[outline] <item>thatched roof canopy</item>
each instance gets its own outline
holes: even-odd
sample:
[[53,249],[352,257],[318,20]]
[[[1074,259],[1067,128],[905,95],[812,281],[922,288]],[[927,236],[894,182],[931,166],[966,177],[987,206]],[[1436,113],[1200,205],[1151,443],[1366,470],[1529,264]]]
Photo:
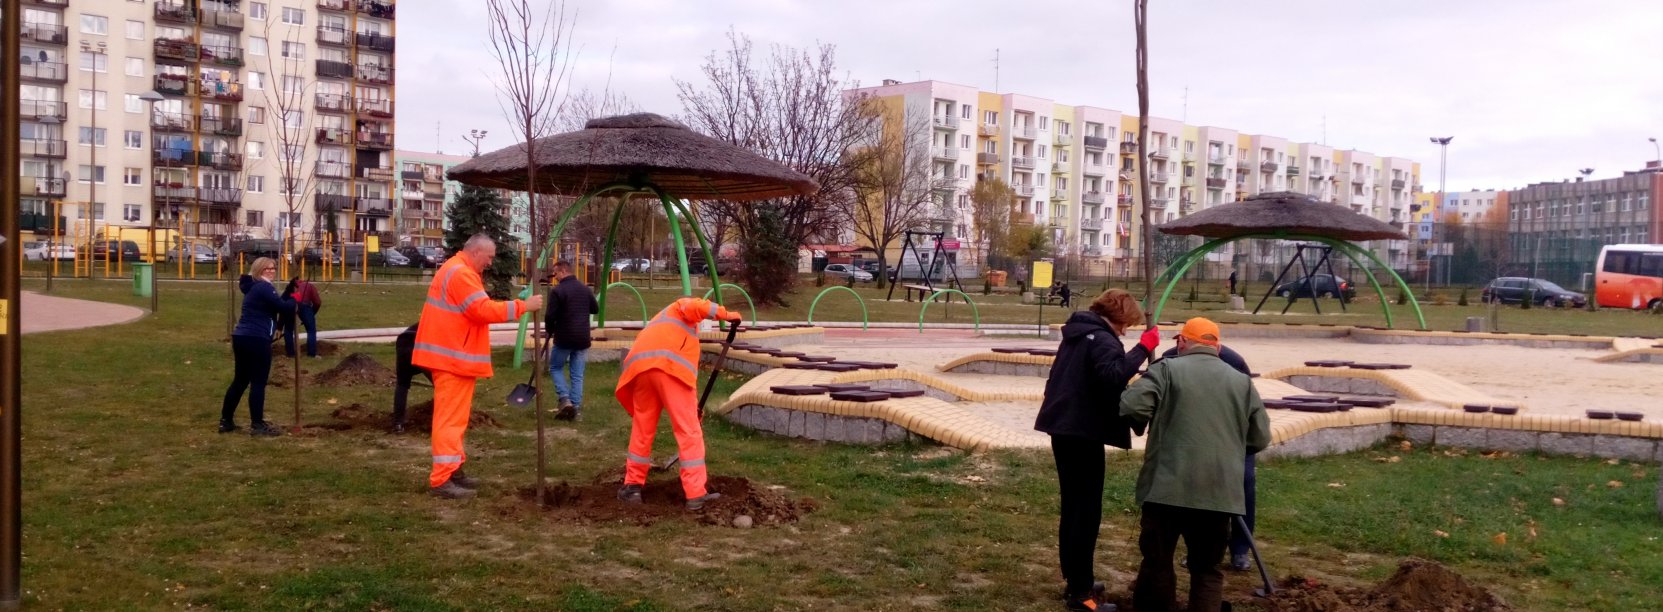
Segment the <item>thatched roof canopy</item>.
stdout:
[[1299,234],[1320,236],[1350,241],[1362,241],[1388,239],[1405,239],[1403,232],[1382,221],[1354,212],[1346,207],[1321,201],[1304,194],[1289,192],[1276,192],[1251,196],[1243,200],[1200,211],[1157,227],[1163,234],[1194,235],[1212,238],[1224,238],[1252,234]]
[[[818,188],[813,179],[745,149],[692,131],[675,121],[649,112],[589,120],[583,129],[536,140],[538,176],[535,192],[579,194],[611,182],[652,183],[677,198],[695,199],[752,200],[814,193]],[[483,187],[528,191],[524,145],[516,145],[479,156],[451,169],[447,176],[460,182]]]

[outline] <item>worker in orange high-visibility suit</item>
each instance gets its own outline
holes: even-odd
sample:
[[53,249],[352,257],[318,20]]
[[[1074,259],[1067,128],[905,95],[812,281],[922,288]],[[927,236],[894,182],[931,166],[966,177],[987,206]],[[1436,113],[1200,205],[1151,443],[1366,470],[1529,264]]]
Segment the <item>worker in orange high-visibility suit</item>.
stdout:
[[434,383],[431,488],[433,495],[453,499],[471,497],[479,484],[460,470],[464,459],[463,440],[469,421],[476,380],[493,376],[489,331],[489,324],[514,321],[520,314],[541,309],[542,296],[533,295],[527,300],[496,301],[489,298],[482,285],[480,273],[495,258],[496,245],[489,236],[481,234],[469,238],[461,252],[452,257],[436,271],[426,297],[413,347],[412,365],[428,370]]
[[623,361],[623,369],[616,391],[616,397],[633,419],[624,482],[618,493],[618,499],[632,503],[641,503],[641,492],[651,466],[651,450],[661,411],[668,411],[679,450],[680,477],[689,510],[697,510],[720,495],[706,489],[705,449],[695,393],[698,363],[701,350],[695,327],[705,319],[727,320],[736,324],[741,321],[740,315],[710,301],[685,296],[660,311],[637,336],[632,348]]

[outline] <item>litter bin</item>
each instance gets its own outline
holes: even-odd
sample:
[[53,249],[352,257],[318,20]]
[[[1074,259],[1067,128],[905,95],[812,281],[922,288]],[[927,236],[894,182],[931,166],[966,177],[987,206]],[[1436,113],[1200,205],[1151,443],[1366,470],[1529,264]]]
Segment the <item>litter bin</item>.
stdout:
[[141,262],[132,263],[134,285],[133,286],[133,294],[137,296],[147,297],[151,296],[154,289],[154,264]]

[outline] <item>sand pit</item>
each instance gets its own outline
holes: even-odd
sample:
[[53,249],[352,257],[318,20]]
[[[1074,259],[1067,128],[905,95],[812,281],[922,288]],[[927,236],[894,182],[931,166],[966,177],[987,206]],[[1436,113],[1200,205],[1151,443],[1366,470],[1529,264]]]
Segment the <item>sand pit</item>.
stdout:
[[[388,431],[391,426],[391,406],[374,410],[357,402],[334,410],[330,416],[336,420],[332,423],[320,424],[322,428],[340,431],[358,430],[377,431]],[[426,434],[431,432],[433,403],[429,401],[412,405],[407,408],[406,434]],[[497,428],[501,426],[490,414],[476,408],[471,412],[469,428]]]
[[[553,483],[545,487],[545,498],[550,516],[558,520],[588,523],[617,523],[648,525],[663,520],[687,520],[709,525],[736,526],[736,517],[748,517],[752,526],[772,526],[796,522],[816,508],[815,502],[808,498],[790,499],[781,491],[762,486],[742,477],[712,476],[706,485],[710,491],[720,493],[722,497],[709,503],[700,511],[689,511],[684,508],[685,498],[678,478],[659,476],[650,478],[642,493],[643,504],[626,504],[616,499],[616,492],[622,482],[620,470],[610,470],[597,476],[590,484],[575,485],[565,482]],[[536,493],[530,486],[519,490],[519,497],[526,502],[535,501]],[[523,512],[524,505],[503,511],[509,514]]]
[[314,386],[341,387],[366,386],[391,388],[396,383],[396,374],[389,368],[379,363],[375,358],[363,353],[352,353],[335,366],[317,375],[312,381]]

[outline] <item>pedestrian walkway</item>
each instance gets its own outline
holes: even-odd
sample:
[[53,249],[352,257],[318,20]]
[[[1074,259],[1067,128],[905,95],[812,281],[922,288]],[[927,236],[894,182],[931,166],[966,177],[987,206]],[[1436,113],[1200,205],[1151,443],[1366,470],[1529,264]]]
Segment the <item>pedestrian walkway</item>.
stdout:
[[145,315],[145,310],[136,307],[93,301],[42,295],[31,292],[23,292],[18,314],[23,334],[123,324],[137,320]]

